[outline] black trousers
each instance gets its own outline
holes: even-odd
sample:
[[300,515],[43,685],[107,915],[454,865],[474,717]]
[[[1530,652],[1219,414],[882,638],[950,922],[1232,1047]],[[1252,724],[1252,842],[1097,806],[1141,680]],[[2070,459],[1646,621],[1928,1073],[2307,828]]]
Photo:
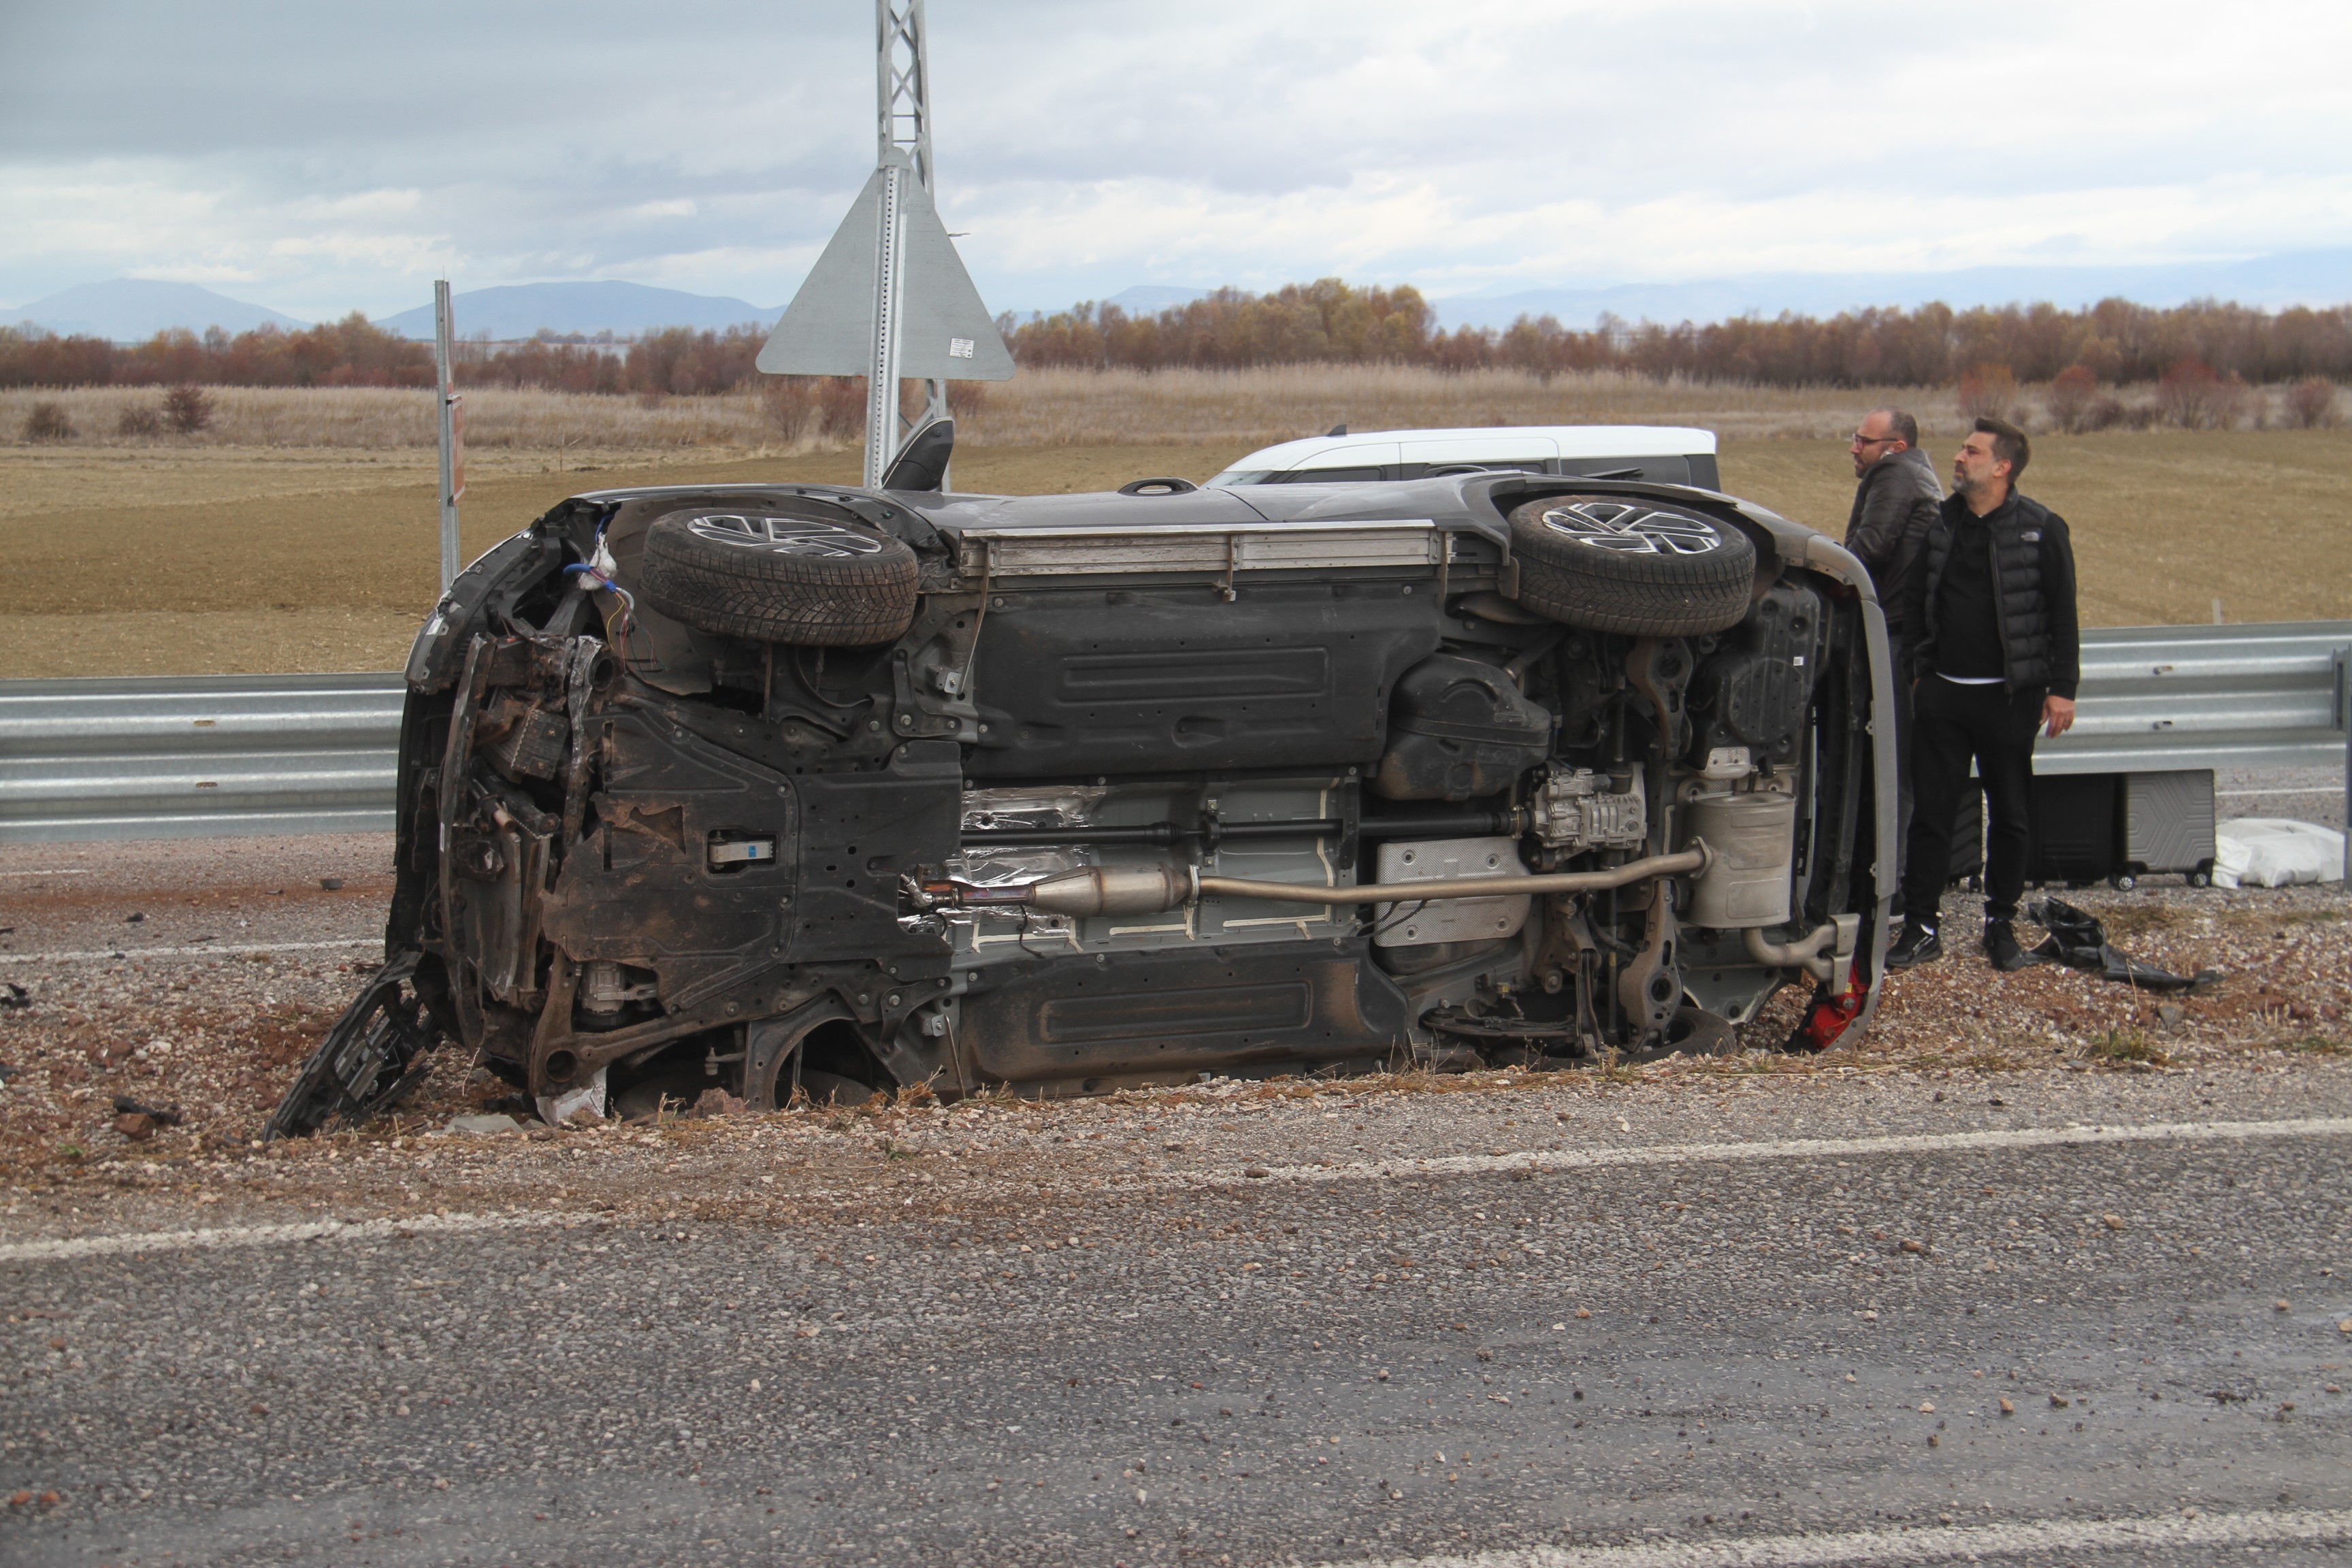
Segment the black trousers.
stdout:
[[1906,847],[1903,906],[1907,920],[1934,926],[1951,858],[1955,822],[1972,759],[1983,784],[1988,831],[1984,872],[1985,912],[1989,920],[2015,918],[2029,852],[2032,761],[2045,692],[2037,687],[2011,694],[2000,685],[1969,686],[1929,674],[1916,685],[1909,761],[1915,805]]

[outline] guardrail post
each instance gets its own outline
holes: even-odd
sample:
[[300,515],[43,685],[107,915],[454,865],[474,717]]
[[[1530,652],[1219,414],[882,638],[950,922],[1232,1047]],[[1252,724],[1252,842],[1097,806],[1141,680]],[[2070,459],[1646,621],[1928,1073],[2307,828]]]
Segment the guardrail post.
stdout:
[[2336,690],[2338,712],[2346,734],[2344,798],[2345,811],[2345,843],[2342,869],[2347,891],[2352,891],[2352,645],[2336,650],[2334,658]]

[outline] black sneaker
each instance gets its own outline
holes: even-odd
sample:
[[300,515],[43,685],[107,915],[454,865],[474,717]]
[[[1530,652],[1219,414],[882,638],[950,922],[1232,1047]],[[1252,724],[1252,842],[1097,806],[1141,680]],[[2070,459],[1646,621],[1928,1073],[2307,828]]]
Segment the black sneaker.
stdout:
[[2012,973],[2025,968],[2032,962],[2019,944],[2011,919],[1988,919],[1985,929],[1984,946],[1990,966],[1999,973]]
[[1939,959],[1942,952],[1937,929],[1907,920],[1900,938],[1887,952],[1885,963],[1889,970],[1906,969]]

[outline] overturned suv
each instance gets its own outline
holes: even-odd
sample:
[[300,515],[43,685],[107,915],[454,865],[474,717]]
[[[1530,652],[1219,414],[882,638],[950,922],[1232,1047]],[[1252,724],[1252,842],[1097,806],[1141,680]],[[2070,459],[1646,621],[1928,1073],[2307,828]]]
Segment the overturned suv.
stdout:
[[1724,1051],[1780,986],[1812,986],[1801,1043],[1866,1023],[1883,937],[1876,846],[1892,837],[1885,631],[1864,573],[1832,542],[1726,495],[1681,487],[1512,472],[1392,482],[1199,489],[1181,480],[1139,481],[1116,493],[1013,498],[782,483],[617,490],[575,496],[481,558],[454,584],[414,646],[398,764],[397,879],[383,967],[303,1070],[270,1130],[295,1135],[389,1106],[444,1039],[461,1042],[559,1121],[586,1112],[636,1114],[719,1088],[759,1109],[908,1086],[1059,1097],[1185,1079]]

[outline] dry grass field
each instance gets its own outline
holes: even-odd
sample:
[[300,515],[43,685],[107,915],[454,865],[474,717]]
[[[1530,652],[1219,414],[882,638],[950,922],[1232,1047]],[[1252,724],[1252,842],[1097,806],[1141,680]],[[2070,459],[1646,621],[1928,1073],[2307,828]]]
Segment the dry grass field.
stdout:
[[[1236,372],[1027,370],[1011,383],[982,387],[981,406],[960,420],[960,437],[971,447],[1230,446],[1243,451],[1347,423],[1358,429],[1490,425],[1636,423],[1699,425],[1727,437],[1844,435],[1862,413],[1884,401],[1917,396],[1896,389],[1794,390],[1652,380],[1610,373],[1538,378],[1515,370],[1449,374],[1416,366],[1297,366]],[[54,392],[0,390],[0,440],[16,436],[35,401],[58,403],[76,434],[68,446],[175,450],[254,447],[386,450],[431,447],[435,439],[430,395],[383,389],[215,388],[213,426],[194,437],[119,435],[125,412],[160,407],[156,388],[110,387]],[[709,447],[806,452],[837,448],[845,440],[781,439],[753,392],[696,397],[604,396],[477,387],[464,393],[468,448],[554,453]],[[1946,394],[1921,413],[1933,428],[1960,427]]]
[[[60,395],[80,435],[68,443],[0,445],[0,676],[375,669],[394,666],[435,594],[437,551],[428,396],[369,391],[221,391],[215,428],[193,437],[113,437],[121,406],[154,394],[111,390]],[[1843,433],[1885,393],[1787,393],[1563,376],[1548,387],[1522,375],[1301,369],[1231,374],[1034,373],[990,392],[955,464],[958,488],[1013,494],[1103,489],[1145,474],[1205,479],[1255,446],[1329,427],[1538,422],[1690,423],[1719,431],[1725,487],[1828,532],[1842,532],[1853,487]],[[2352,431],[2146,431],[2042,438],[2024,488],[2070,518],[2081,560],[2085,622],[2099,625],[2203,622],[2219,595],[2232,621],[2352,617],[2352,563],[2344,497],[2352,493]],[[630,399],[469,392],[469,490],[463,507],[467,552],[479,552],[570,492],[625,484],[757,479],[855,481],[856,448],[766,445],[755,398]],[[1891,394],[1917,406],[1941,468],[1961,425],[1948,394]],[[0,440],[21,428],[27,395],[0,395]]]

